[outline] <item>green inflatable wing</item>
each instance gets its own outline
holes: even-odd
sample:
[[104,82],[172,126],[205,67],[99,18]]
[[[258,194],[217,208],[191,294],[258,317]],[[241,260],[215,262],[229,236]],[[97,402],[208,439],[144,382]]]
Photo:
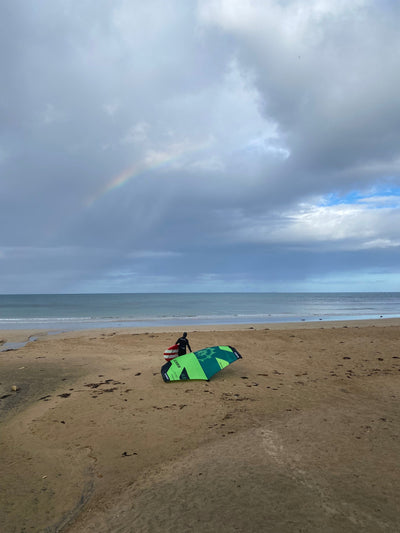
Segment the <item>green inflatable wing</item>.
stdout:
[[216,373],[235,361],[242,358],[238,351],[234,348],[230,346],[214,346],[180,356],[173,359],[162,366],[161,371],[162,378],[166,382],[184,380],[208,380]]

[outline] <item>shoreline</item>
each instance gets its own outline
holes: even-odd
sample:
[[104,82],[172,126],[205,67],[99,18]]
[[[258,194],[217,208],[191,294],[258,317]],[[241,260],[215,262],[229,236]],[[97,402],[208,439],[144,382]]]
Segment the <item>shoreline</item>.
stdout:
[[234,531],[289,533],[300,530],[316,533],[323,530],[373,533],[395,530],[398,519],[398,497],[400,482],[396,473],[400,450],[399,365],[400,318],[391,319],[199,326],[185,326],[193,350],[220,344],[231,344],[244,356],[209,380],[164,384],[160,374],[164,351],[182,332],[182,327],[112,328],[64,332],[2,331],[0,337],[9,342],[35,335],[38,339],[17,350],[0,353],[0,469],[6,482],[0,488],[0,517],[7,532],[26,530],[69,533],[149,531],[186,533],[189,529],[201,533],[212,529],[227,533]]
[[0,329],[0,347],[2,342],[18,343],[29,342],[29,338],[33,337],[39,339],[51,336],[57,337],[64,336],[86,336],[91,335],[95,332],[102,332],[108,334],[111,332],[144,334],[145,333],[178,333],[184,331],[190,332],[203,331],[226,331],[247,330],[251,329],[256,330],[263,330],[267,329],[276,330],[301,329],[318,329],[322,327],[330,328],[335,327],[339,328],[345,326],[349,327],[388,326],[395,326],[400,325],[400,317],[394,317],[390,318],[379,318],[355,319],[302,321],[290,322],[275,322],[228,324],[206,324],[159,326],[139,327],[135,326],[123,327],[97,327],[91,328],[66,330],[56,329],[37,329],[33,328],[27,329]]

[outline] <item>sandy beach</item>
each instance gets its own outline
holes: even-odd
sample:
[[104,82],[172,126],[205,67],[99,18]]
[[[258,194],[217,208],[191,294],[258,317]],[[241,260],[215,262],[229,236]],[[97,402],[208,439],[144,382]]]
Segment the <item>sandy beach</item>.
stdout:
[[400,530],[400,319],[369,321],[193,327],[187,329],[192,350],[220,344],[234,346],[244,357],[220,372],[209,381],[163,382],[160,374],[164,349],[173,344],[182,331],[175,328],[93,330],[51,334],[41,331],[0,331],[2,342],[21,342],[33,335],[36,339],[17,350],[0,352],[0,530],[6,533],[37,532],[213,532],[394,532]]

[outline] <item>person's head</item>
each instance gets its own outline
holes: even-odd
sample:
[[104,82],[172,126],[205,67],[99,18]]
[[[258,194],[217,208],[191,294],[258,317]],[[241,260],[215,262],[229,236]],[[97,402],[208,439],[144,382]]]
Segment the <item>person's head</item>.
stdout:
[[187,336],[187,332],[184,332],[183,335],[184,338],[188,337]]

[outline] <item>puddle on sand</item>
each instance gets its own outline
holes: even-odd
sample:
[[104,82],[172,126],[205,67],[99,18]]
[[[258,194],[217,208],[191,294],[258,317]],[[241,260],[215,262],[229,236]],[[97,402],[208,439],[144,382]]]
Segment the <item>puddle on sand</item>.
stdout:
[[23,347],[30,342],[36,341],[38,337],[32,336],[27,341],[21,342],[6,342],[2,345],[0,347],[0,352],[4,352],[9,351],[16,350]]

